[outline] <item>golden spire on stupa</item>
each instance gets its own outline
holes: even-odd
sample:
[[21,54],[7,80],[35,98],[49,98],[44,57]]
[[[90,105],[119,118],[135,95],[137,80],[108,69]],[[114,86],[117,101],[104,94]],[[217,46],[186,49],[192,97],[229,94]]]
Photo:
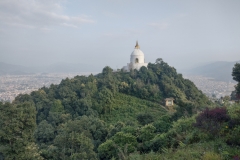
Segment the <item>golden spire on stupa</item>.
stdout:
[[135,49],[140,49],[140,46],[138,45],[138,41],[136,41]]

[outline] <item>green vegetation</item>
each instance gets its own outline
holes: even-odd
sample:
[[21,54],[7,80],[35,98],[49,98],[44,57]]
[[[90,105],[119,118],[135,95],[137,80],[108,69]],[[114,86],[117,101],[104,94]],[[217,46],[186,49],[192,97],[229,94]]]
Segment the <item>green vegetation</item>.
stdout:
[[[148,68],[142,67],[139,71],[135,70],[128,72],[113,72],[110,67],[105,67],[101,73],[95,76],[77,76],[72,79],[65,79],[58,85],[51,85],[49,88],[45,87],[33,92],[29,95],[20,95],[11,103],[0,103],[0,111],[1,116],[0,123],[0,159],[26,159],[71,160],[84,159],[89,160],[99,159],[103,160],[110,159],[147,159],[151,160],[158,159],[228,159],[239,158],[240,154],[240,143],[239,139],[240,125],[240,105],[236,104],[226,108],[214,108],[216,105],[209,101],[207,97],[200,91],[196,87],[191,81],[183,78],[181,74],[177,74],[176,70],[161,59],[157,59],[155,64],[149,63]],[[170,97],[174,98],[175,105],[170,107],[165,107],[164,99]]]
[[239,94],[240,94],[240,63],[236,63],[233,68],[232,74],[233,78],[233,80],[237,81],[238,83],[236,86],[236,93]]
[[1,128],[0,133],[0,153],[1,153],[0,157],[1,159],[3,155],[6,160],[14,159],[23,160],[37,159],[35,160],[42,159],[40,153],[34,141],[34,137],[33,136],[36,125],[36,113],[35,109],[32,104],[28,103],[24,103],[16,105],[15,105],[8,103],[2,104],[4,103],[0,103],[0,118],[1,116],[0,123]]

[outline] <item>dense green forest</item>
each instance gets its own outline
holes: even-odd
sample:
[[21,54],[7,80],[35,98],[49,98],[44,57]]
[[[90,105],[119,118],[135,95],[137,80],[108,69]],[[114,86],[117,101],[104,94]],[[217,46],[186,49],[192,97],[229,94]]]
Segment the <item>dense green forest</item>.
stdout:
[[[49,87],[43,87],[29,95],[18,95],[12,103],[7,103],[0,102],[0,159],[11,160],[40,160],[44,159],[51,160],[92,160],[96,159],[105,160],[112,159],[131,160],[146,159],[152,160],[165,159],[203,159],[207,160],[232,159],[240,159],[240,105],[236,104],[229,106],[218,106],[212,102],[189,80],[182,77],[175,69],[159,58],[155,63],[149,63],[148,68],[142,67],[139,71],[135,70],[128,72],[121,71],[115,72],[109,67],[103,68],[102,73],[97,75],[81,76],[77,76],[71,79],[66,78],[58,85],[52,85]],[[174,98],[174,106],[170,107],[165,107],[165,98]],[[236,67],[233,75],[238,81],[240,71]]]

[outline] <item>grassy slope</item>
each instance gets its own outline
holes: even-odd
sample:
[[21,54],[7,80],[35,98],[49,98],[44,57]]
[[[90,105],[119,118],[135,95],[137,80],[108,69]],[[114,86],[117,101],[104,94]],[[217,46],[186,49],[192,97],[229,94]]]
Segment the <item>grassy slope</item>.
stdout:
[[110,113],[108,113],[101,117],[104,121],[108,123],[113,124],[119,121],[126,123],[126,122],[130,122],[137,123],[137,115],[140,113],[144,113],[146,112],[151,114],[155,119],[155,120],[159,118],[163,115],[167,113],[167,112],[162,105],[150,101],[144,100],[141,99],[136,97],[124,94],[118,93],[117,93],[114,100],[113,108]]

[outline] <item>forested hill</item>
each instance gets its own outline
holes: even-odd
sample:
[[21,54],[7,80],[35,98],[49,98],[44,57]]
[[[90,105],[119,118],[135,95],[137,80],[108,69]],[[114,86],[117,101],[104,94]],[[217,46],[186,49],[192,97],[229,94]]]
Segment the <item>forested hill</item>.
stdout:
[[[172,123],[183,116],[190,116],[210,104],[210,102],[204,94],[189,80],[183,78],[182,75],[177,73],[175,68],[158,58],[155,64],[149,63],[148,68],[142,67],[139,71],[135,70],[128,72],[121,71],[115,72],[109,67],[105,67],[100,74],[93,76],[77,76],[71,79],[63,79],[59,85],[51,85],[49,88],[45,87],[33,92],[29,95],[20,95],[11,103],[0,103],[2,121],[0,121],[3,131],[0,135],[1,144],[0,151],[0,156],[10,159],[15,156],[15,159],[104,159],[118,158],[124,155],[124,146],[126,150],[126,154],[137,151],[141,153],[146,153],[152,150],[156,152],[159,148],[158,144],[154,142],[154,137],[160,134],[168,131],[171,127]],[[171,108],[163,107],[164,99],[170,97],[174,98],[175,106]],[[15,132],[11,132],[11,128],[16,128]],[[12,126],[6,125],[7,124],[12,124]],[[9,120],[13,117],[13,121]]]

